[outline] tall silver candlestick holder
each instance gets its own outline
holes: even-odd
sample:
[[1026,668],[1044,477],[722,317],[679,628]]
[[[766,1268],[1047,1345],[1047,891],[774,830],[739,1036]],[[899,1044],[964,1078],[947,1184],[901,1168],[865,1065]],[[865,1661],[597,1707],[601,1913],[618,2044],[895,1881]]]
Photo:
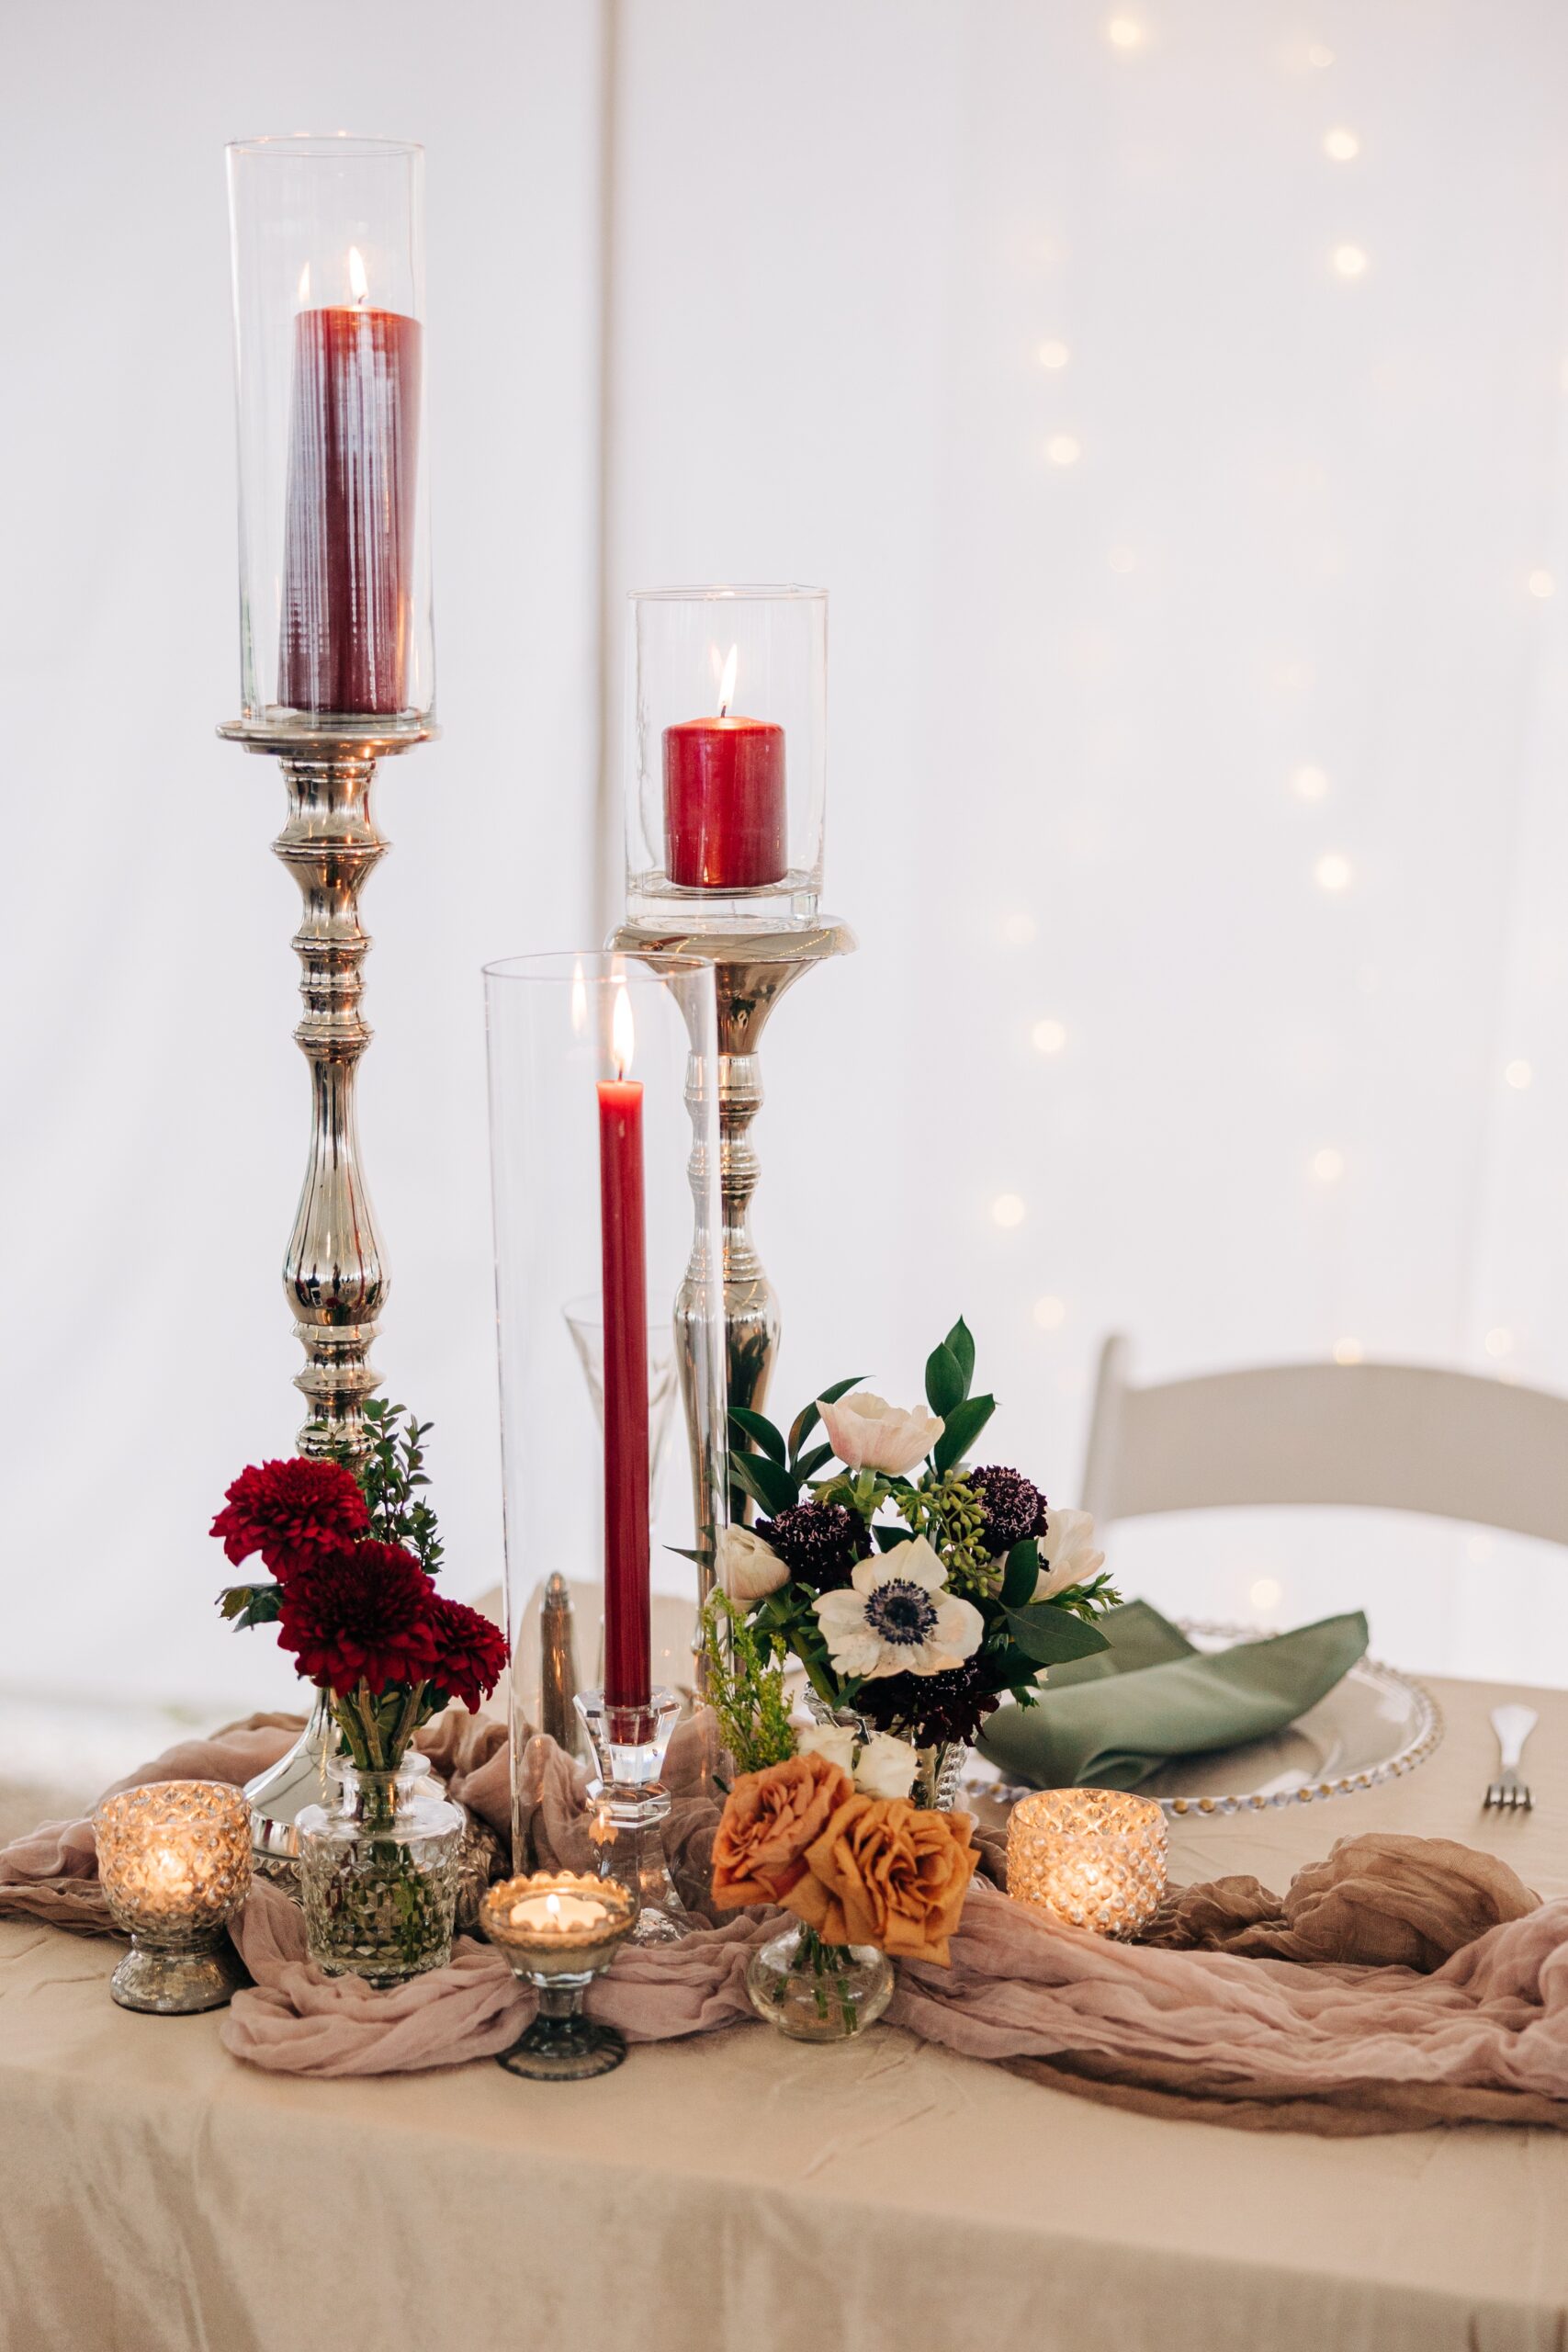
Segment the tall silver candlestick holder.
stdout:
[[[306,1172],[283,1264],[283,1287],[307,1361],[294,1380],[310,1408],[297,1442],[303,1453],[359,1458],[370,1448],[363,1405],[380,1378],[369,1360],[388,1288],[387,1268],[360,1161],[355,1092],[358,1065],[373,1034],[361,1011],[364,959],[372,943],[359,921],[360,888],[389,846],[372,818],[371,795],[378,761],[431,739],[438,730],[421,719],[232,721],[218,729],[225,739],[279,760],[288,794],[288,820],[272,847],[300,887],[305,911],[292,943],[300,961],[304,1014],[294,1034],[311,1070],[311,1121]],[[322,1801],[331,1734],[325,1694],[318,1693],[311,1717],[293,1749],[248,1786],[257,1871],[291,1883],[297,1861],[296,1818],[305,1805]]]
[[[830,958],[852,952],[856,942],[848,925],[830,918],[805,927],[711,929],[634,921],[618,928],[611,946],[632,956],[671,952],[709,962],[715,970],[717,1029],[723,1319],[728,1406],[764,1409],[782,1327],[778,1302],[750,1231],[749,1217],[761,1167],[750,1131],[763,1099],[760,1050],[762,1035],[775,1004],[805,974]],[[711,1490],[694,1332],[708,1313],[714,1273],[700,1221],[675,1309],[677,1356],[687,1420],[699,1529],[704,1498]],[[730,1520],[744,1522],[752,1506],[743,1488],[730,1489]],[[714,1587],[711,1558],[699,1562],[699,1606],[705,1606]],[[705,1691],[708,1662],[699,1649],[695,1687]],[[703,1097],[688,1091],[694,1125],[703,1111]],[[695,1085],[701,1090],[701,1063],[694,1060]]]

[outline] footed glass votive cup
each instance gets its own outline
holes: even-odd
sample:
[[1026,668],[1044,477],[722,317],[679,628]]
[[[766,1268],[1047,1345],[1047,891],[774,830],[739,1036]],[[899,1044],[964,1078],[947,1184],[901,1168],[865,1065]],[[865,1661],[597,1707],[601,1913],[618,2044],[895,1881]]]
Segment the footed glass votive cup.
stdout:
[[1167,1884],[1168,1832],[1164,1814],[1155,1802],[1125,1792],[1088,1789],[1044,1790],[1020,1800],[1010,1817],[1007,1848],[1008,1894],[1047,1911],[1066,1923],[1111,1939],[1125,1939],[1138,1935],[1155,1917]]
[[539,2004],[535,2020],[513,2048],[498,2055],[497,2063],[513,2073],[536,2080],[584,2080],[614,2070],[626,2057],[626,2042],[615,2029],[591,2021],[581,2012],[588,1985],[608,1968],[637,1920],[637,1905],[629,1890],[614,1880],[567,1871],[541,1871],[500,1882],[487,1892],[479,1923],[519,1978],[536,1987]]
[[115,2002],[127,2008],[152,2014],[188,2014],[224,2005],[248,1978],[227,1937],[227,1928],[245,1902],[251,1881],[250,1808],[242,1790],[221,1781],[177,1781],[145,1785],[105,1798],[94,1814],[100,1881],[114,1924],[131,1936],[131,1950],[117,1967],[109,1987]]

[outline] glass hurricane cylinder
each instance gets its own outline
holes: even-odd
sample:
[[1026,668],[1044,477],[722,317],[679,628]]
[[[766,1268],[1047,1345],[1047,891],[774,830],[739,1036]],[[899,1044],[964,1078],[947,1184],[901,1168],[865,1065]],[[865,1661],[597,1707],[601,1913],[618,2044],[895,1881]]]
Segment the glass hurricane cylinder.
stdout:
[[631,669],[626,702],[626,905],[629,922],[727,931],[753,928],[769,933],[816,922],[822,881],[825,799],[827,592],[802,586],[709,586],[640,592],[632,596]]
[[[517,1655],[529,1595],[552,1574],[606,1584],[604,1690],[612,1705],[651,1702],[648,1564],[651,1555],[666,1589],[683,1580],[695,1606],[705,1590],[723,1508],[725,1444],[715,986],[712,967],[693,958],[588,953],[514,958],[486,968],[486,989],[502,1432],[508,1631]],[[674,1478],[651,1496],[649,1433],[671,1351],[695,1410],[697,1477],[690,1493]],[[600,1301],[603,1335],[595,1397],[578,1357],[586,1295]],[[513,1682],[513,1776],[524,1758],[522,1690]],[[526,1868],[514,1776],[514,1869]],[[634,1161],[640,1175],[640,1219],[626,1193]],[[682,1570],[676,1553],[700,1554],[700,1566]]]
[[424,388],[423,151],[415,142],[296,133],[240,141],[228,149],[233,280],[240,500],[240,612],[243,718],[276,730],[295,718],[304,733],[335,718],[379,720],[378,734],[429,718],[434,697]]
[[411,1751],[395,1770],[366,1770],[340,1757],[327,1767],[332,1797],[326,1805],[308,1807],[299,1819],[300,1885],[310,1958],[331,1974],[355,1974],[376,1986],[390,1986],[448,1962],[453,1936],[464,1816],[430,1781],[428,1758]]

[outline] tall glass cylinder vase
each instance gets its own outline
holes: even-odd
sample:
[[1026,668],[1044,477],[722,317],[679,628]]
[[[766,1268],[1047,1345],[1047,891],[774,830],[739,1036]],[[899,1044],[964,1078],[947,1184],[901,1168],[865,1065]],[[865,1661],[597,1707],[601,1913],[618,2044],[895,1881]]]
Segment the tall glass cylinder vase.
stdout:
[[253,725],[319,734],[324,722],[378,720],[376,734],[416,729],[434,708],[434,665],[424,396],[423,150],[412,141],[294,134],[240,141],[228,150],[234,281],[241,537],[241,644],[243,718]]
[[[715,989],[712,967],[691,957],[587,953],[523,957],[488,967],[486,983],[505,1509],[507,1619],[515,1651],[530,1594],[553,1574],[605,1584],[604,1674],[595,1722],[643,1789],[654,1784],[673,1715],[649,1671],[649,1562],[662,1589],[690,1593],[694,1624],[701,1570],[680,1553],[711,1556],[724,1511],[725,1430]],[[671,1354],[697,1407],[703,1468],[694,1490],[674,1476],[652,1491],[653,1432],[665,1404]],[[513,1766],[522,1764],[522,1690],[513,1683]],[[514,1778],[514,1868],[527,1869]],[[589,1301],[595,1311],[592,1363],[581,1349]],[[603,1852],[615,1853],[608,1826]]]
[[716,585],[642,591],[633,595],[626,774],[626,909],[630,923],[768,933],[816,924],[822,880],[826,776],[827,593],[805,586]]

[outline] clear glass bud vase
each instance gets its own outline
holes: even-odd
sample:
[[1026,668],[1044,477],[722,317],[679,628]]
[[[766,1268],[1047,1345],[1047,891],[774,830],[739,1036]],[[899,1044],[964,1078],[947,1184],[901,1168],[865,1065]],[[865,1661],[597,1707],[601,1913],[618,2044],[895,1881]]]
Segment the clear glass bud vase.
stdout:
[[885,1953],[874,1947],[829,1944],[801,1922],[795,1921],[754,1953],[747,1971],[747,1992],[756,2012],[787,2037],[816,2043],[846,2040],[879,2019],[891,1999],[895,1980],[894,1967]]
[[396,1770],[365,1770],[342,1758],[330,1763],[331,1802],[309,1808],[299,1816],[300,1879],[310,1958],[331,1974],[356,1973],[374,1985],[389,1986],[445,1963],[450,1959],[464,1815],[430,1783],[428,1759],[410,1753]]
[[867,1745],[880,1730],[886,1730],[916,1746],[918,1763],[915,1781],[908,1792],[910,1802],[919,1808],[948,1812],[954,1810],[973,1751],[969,1743],[959,1740],[920,1747],[915,1740],[911,1727],[896,1721],[890,1725],[877,1724],[853,1708],[830,1708],[814,1690],[806,1693],[808,1709],[815,1722],[851,1730],[858,1745]]

